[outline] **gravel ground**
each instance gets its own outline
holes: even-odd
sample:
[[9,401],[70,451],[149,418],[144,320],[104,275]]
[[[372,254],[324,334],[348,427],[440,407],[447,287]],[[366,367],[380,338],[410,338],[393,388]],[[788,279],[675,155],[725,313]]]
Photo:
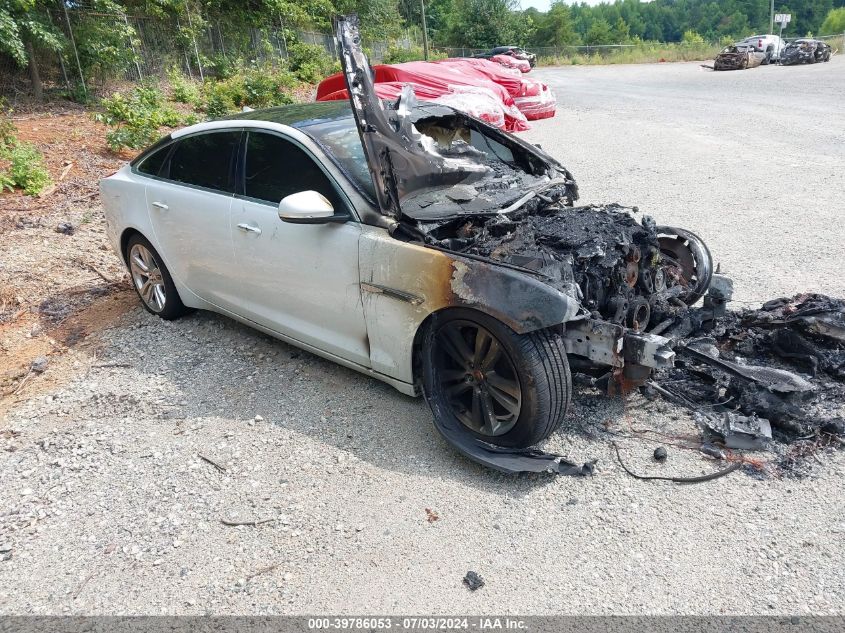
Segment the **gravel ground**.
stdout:
[[[569,426],[550,440],[550,446],[577,461],[599,459],[595,477],[503,476],[458,458],[435,433],[426,406],[385,386],[214,315],[202,313],[168,324],[133,307],[90,348],[76,352],[66,380],[38,390],[54,369],[35,377],[0,425],[0,612],[49,614],[490,613],[549,614],[842,614],[845,597],[845,506],[842,495],[845,453],[820,453],[806,478],[758,478],[740,472],[697,487],[632,480],[616,464],[610,440],[614,432],[628,464],[642,473],[696,475],[718,467],[694,452],[671,445],[666,465],[649,460],[661,431],[680,444],[695,429],[684,411],[635,398],[624,404],[585,390],[577,393]],[[845,58],[826,65],[716,73],[688,64],[542,69],[534,74],[551,83],[560,100],[556,118],[536,123],[525,136],[556,155],[577,175],[584,203],[619,201],[700,233],[737,283],[737,300],[752,302],[807,289],[845,295],[842,271],[845,234],[835,223],[841,213],[845,154]],[[472,593],[460,581],[469,569],[482,575],[487,585]],[[257,525],[225,526],[220,520],[261,522]]]

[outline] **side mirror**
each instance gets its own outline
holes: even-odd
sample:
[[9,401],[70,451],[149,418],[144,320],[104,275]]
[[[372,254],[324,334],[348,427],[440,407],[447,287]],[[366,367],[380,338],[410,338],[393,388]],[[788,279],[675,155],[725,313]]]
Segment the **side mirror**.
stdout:
[[348,215],[335,215],[334,209],[329,200],[316,191],[308,190],[286,196],[280,201],[278,213],[281,220],[289,223],[300,224],[318,224],[348,220]]

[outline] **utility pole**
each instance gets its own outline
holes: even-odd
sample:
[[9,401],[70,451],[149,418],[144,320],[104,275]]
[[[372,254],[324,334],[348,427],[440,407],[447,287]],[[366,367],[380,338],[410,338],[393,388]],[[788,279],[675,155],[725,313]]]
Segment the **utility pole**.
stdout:
[[428,62],[429,55],[429,51],[428,42],[426,21],[425,10],[425,0],[420,0],[421,6],[422,28],[423,39],[424,55],[424,59]]
[[773,33],[774,19],[774,0],[771,0],[770,22],[770,28],[769,33],[771,34]]

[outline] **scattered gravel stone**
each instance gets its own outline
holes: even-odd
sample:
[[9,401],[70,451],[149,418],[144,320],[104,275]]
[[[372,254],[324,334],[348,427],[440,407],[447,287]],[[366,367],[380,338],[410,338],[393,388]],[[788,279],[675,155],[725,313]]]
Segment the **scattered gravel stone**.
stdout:
[[45,356],[38,356],[32,361],[31,366],[32,371],[38,373],[42,373],[47,370],[49,363],[49,359]]

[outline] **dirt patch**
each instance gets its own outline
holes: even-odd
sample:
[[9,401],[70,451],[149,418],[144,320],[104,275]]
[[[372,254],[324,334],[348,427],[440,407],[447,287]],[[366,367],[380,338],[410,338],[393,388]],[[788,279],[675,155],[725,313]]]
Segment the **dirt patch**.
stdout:
[[[121,284],[92,293],[94,299],[67,316],[61,323],[44,329],[41,325],[44,321],[30,311],[14,321],[0,327],[0,363],[4,368],[0,376],[0,416],[19,403],[38,395],[55,389],[96,362],[100,340],[98,335],[116,324],[123,315],[137,307],[137,297],[131,289]],[[33,369],[33,364],[40,358],[47,358],[47,371],[40,372]]]
[[69,206],[86,201],[85,196],[96,197],[98,180],[115,171],[127,160],[131,159],[133,153],[114,154],[105,143],[106,126],[93,120],[91,113],[72,108],[56,110],[52,108],[46,111],[13,116],[12,120],[17,128],[18,140],[35,144],[43,154],[53,185],[37,196],[27,196],[20,191],[0,193],[0,206],[3,210],[0,220],[0,233],[11,230],[38,226],[43,223],[44,218]]
[[[14,403],[64,382],[92,363],[98,342],[97,334],[107,328],[135,304],[124,267],[112,252],[105,235],[105,224],[98,198],[98,179],[117,170],[130,156],[113,154],[104,143],[106,127],[92,120],[90,112],[72,106],[60,107],[53,105],[13,117],[21,141],[35,144],[43,154],[54,185],[35,198],[19,192],[3,192],[0,199],[0,309],[0,416]],[[46,357],[47,369],[43,372],[32,371],[34,360]]]

